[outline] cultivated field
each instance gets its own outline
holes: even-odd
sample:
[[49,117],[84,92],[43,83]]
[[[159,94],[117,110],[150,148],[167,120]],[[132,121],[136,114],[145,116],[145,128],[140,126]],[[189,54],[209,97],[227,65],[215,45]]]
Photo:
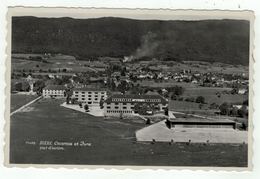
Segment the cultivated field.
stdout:
[[[247,145],[214,144],[210,145],[196,144],[187,145],[180,143],[170,145],[167,143],[136,143],[135,136],[135,131],[144,127],[145,124],[128,120],[110,119],[106,119],[99,117],[94,117],[87,114],[61,107],[62,100],[48,99],[42,99],[30,106],[33,110],[29,113],[25,112],[20,112],[11,116],[10,151],[10,163],[34,163],[57,164],[90,164],[123,165],[140,165],[195,166],[236,166],[238,167],[247,166]],[[39,150],[38,142],[42,140],[59,141],[69,142],[84,141],[91,144],[91,146],[83,147],[64,147],[63,151],[51,150]],[[26,144],[26,141],[35,141],[36,145]]]

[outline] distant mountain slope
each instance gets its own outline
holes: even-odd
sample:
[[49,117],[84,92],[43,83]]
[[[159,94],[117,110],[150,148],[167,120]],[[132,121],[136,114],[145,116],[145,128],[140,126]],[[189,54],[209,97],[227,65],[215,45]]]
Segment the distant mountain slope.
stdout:
[[136,20],[120,18],[104,17],[106,18],[88,19],[55,18],[18,17],[13,17],[12,22],[12,52],[31,52],[35,53],[42,52],[54,52],[74,55],[84,57],[94,57],[103,56],[120,57],[132,55],[136,58],[147,57],[158,57],[164,60],[199,60],[213,62],[215,61],[227,63],[248,65],[249,47],[249,22],[237,20],[214,20],[192,21],[171,21],[149,20]]

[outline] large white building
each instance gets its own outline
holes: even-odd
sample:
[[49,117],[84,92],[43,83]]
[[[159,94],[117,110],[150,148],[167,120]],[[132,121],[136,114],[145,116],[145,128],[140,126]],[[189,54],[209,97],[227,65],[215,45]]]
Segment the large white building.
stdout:
[[152,107],[151,111],[147,111],[147,113],[153,111],[153,110],[162,111],[168,106],[168,102],[166,99],[159,95],[131,95],[115,94],[106,99],[104,103],[104,116],[127,116],[132,115],[139,112],[135,109],[137,105],[141,106],[143,105],[152,106]]
[[66,88],[65,86],[59,85],[48,85],[50,86],[45,86],[47,87],[43,88],[42,95],[44,98],[65,98],[66,96],[65,92]]
[[73,89],[73,93],[72,97],[76,99],[78,102],[85,103],[89,105],[99,105],[101,99],[105,100],[107,97],[107,93],[105,89],[99,88],[91,88],[85,87],[83,88],[77,88]]

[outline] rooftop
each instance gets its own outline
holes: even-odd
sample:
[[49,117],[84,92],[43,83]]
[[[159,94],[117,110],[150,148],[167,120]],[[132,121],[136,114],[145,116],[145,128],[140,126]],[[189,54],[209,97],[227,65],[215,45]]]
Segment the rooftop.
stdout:
[[106,88],[98,87],[83,87],[81,88],[74,88],[73,91],[107,91],[107,89]]
[[148,95],[159,95],[159,93],[155,91],[149,91],[145,94]]
[[171,118],[168,120],[174,123],[236,123],[233,121],[228,119],[222,118],[219,119],[215,118],[202,118],[192,117],[189,117],[185,118]]
[[[121,102],[126,102],[143,103],[153,103],[158,102],[156,103],[161,103],[165,104],[169,102],[166,99],[159,95],[140,95],[126,94],[128,95],[122,94],[115,94],[111,96],[105,101],[107,103],[116,102],[114,101],[118,102],[123,101]],[[157,101],[154,101],[155,100]]]
[[137,141],[152,141],[153,139],[156,141],[166,142],[170,142],[172,140],[175,142],[187,142],[191,141],[191,143],[205,143],[208,141],[211,143],[227,143],[231,144],[231,143],[235,144],[244,142],[247,143],[248,139],[247,140],[248,136],[247,131],[243,131],[235,130],[227,128],[184,128],[186,129],[180,128],[173,128],[169,129],[165,124],[164,120],[157,123],[156,123],[144,128],[137,131],[136,134]]
[[64,90],[67,88],[65,86],[61,85],[49,85],[44,88],[46,90]]

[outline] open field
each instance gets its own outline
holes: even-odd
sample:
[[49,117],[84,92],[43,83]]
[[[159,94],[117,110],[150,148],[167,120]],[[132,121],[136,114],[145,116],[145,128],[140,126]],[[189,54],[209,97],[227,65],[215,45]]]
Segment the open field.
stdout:
[[164,120],[144,128],[136,132],[136,136],[138,141],[150,141],[150,142],[154,139],[157,141],[163,141],[168,142],[172,140],[176,142],[182,142],[201,143],[205,143],[208,141],[211,143],[219,143],[240,144],[247,143],[248,141],[248,132],[246,131],[241,131],[232,129],[218,128],[173,128],[169,129],[165,124],[166,120]]
[[[85,164],[128,165],[152,165],[185,166],[236,166],[238,167],[247,166],[247,145],[216,144],[208,145],[197,144],[187,145],[183,143],[178,143],[171,145],[167,143],[136,143],[134,135],[136,130],[143,128],[145,124],[128,120],[110,119],[106,119],[99,117],[94,117],[87,114],[64,108],[60,106],[62,100],[48,99],[42,99],[30,106],[32,109],[30,113],[24,112],[18,112],[11,117],[10,150],[10,163],[34,163],[57,164]],[[39,150],[39,141],[44,141],[42,140],[72,142],[83,141],[91,144],[91,146],[81,147],[69,146],[65,146],[63,150]],[[28,144],[28,141],[35,141],[36,145]]]
[[11,112],[12,112],[24,105],[36,98],[38,97],[37,95],[33,95],[17,94],[11,94]]
[[154,80],[150,80],[144,79],[146,80],[138,80],[137,83],[138,83],[142,86],[151,87],[158,87],[163,88],[177,86],[175,85],[180,86],[181,86],[185,88],[185,89],[188,88],[196,88],[197,86],[196,84],[181,82],[176,82],[175,80],[171,80],[160,82],[155,82]]
[[[192,112],[203,114],[209,114],[213,115],[215,111],[216,110],[210,110],[209,108],[210,104],[215,103],[219,105],[220,105],[225,102],[237,104],[242,104],[243,102],[244,101],[248,99],[248,95],[228,94],[222,94],[222,91],[226,90],[227,91],[231,90],[230,88],[226,88],[206,87],[186,87],[183,95],[180,96],[183,98],[183,101],[174,100],[170,100],[169,103],[169,107],[170,109],[175,111]],[[197,96],[203,96],[205,99],[206,104],[203,104],[200,110],[200,104],[195,102],[188,102],[184,100],[187,98],[193,97],[196,101]],[[216,94],[218,92],[221,94],[219,98]]]
[[38,56],[42,57],[44,55],[38,54],[12,54],[12,59],[11,64],[12,70],[26,70],[24,71],[33,70],[37,71],[40,70],[54,70],[58,71],[60,68],[61,72],[63,69],[67,69],[67,71],[80,72],[91,71],[95,71],[99,70],[92,67],[89,67],[89,62],[81,61],[77,61],[75,57],[67,55],[63,55],[59,54],[58,55],[50,56],[49,58],[43,59],[46,61],[38,60],[33,60],[29,59],[29,56],[33,57],[34,56]]
[[184,94],[181,96],[185,98],[190,97],[204,96],[203,97],[205,98],[205,102],[209,104],[214,103],[221,105],[223,102],[234,103],[240,103],[240,104],[247,99],[248,99],[248,97],[247,95],[243,95],[233,94],[235,95],[229,94],[221,94],[221,96],[219,97],[215,94],[218,92],[220,93],[226,90],[226,91],[230,91],[232,89],[230,88],[226,88],[208,87],[198,87],[194,88],[185,88]]
[[[177,86],[181,86],[185,89],[184,93],[181,97],[185,99],[190,97],[194,97],[196,100],[196,97],[201,96],[205,97],[205,102],[209,105],[212,103],[221,104],[225,102],[232,103],[237,103],[242,104],[248,97],[247,95],[229,94],[222,94],[223,91],[229,91],[233,90],[230,88],[210,87],[202,87],[195,84],[182,82],[177,82],[173,80],[170,80],[166,82],[156,82],[152,80],[144,80],[140,81],[140,80],[136,83],[138,83],[142,86],[162,88]],[[219,92],[221,94],[219,98],[218,95],[215,94]],[[191,104],[191,106],[199,106],[196,104]],[[188,104],[190,103],[186,103],[184,104]]]
[[210,106],[204,103],[200,109],[199,103],[192,102],[180,101],[174,100],[170,100],[169,103],[169,110],[180,112],[182,112],[190,114],[197,114],[205,116],[216,116],[215,112],[219,111],[217,110],[211,109],[207,108]]
[[193,72],[200,72],[202,71],[206,73],[209,72],[214,73],[233,74],[240,74],[245,73],[243,74],[248,75],[249,70],[248,66],[236,65],[227,64],[221,63],[212,63],[201,61],[185,61],[181,62],[171,61],[164,61],[153,60],[149,61],[144,61],[146,62],[141,61],[137,64],[133,64],[133,66],[137,68],[141,64],[145,65],[149,65],[149,68],[153,70],[172,72],[181,71],[185,69],[186,70],[190,70]]

